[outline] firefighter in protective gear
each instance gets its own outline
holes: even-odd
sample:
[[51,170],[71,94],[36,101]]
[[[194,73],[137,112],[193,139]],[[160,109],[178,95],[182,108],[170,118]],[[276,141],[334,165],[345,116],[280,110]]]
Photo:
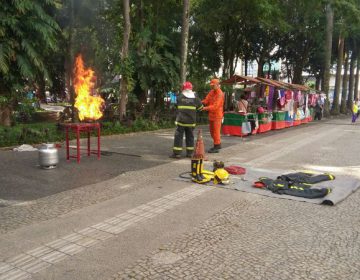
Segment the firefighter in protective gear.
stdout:
[[224,113],[223,111],[224,101],[224,94],[220,88],[220,84],[218,79],[213,79],[209,82],[212,89],[202,102],[205,106],[203,110],[208,112],[209,125],[211,137],[213,138],[213,142],[214,146],[207,152],[211,153],[217,153],[221,147],[221,139],[220,137],[221,125]]
[[198,98],[192,90],[193,87],[191,83],[187,81],[182,85],[182,91],[177,98],[177,109],[176,122],[175,120],[176,127],[174,139],[173,152],[170,158],[180,158],[182,153],[183,147],[183,136],[185,132],[186,144],[186,157],[191,157],[194,149],[194,138],[193,131],[196,125],[196,114],[197,110],[201,110],[203,106],[200,99]]

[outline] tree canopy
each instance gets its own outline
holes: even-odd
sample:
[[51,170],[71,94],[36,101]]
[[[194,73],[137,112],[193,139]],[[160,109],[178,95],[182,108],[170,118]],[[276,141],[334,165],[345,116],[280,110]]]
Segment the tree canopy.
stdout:
[[[180,67],[182,39],[181,33],[183,24],[183,1],[175,0],[129,0],[129,19],[131,23],[127,58],[120,56],[125,24],[122,0],[42,0],[13,0],[3,2],[0,14],[0,96],[12,96],[27,85],[50,88],[54,95],[69,99],[71,95],[72,66],[75,54],[82,53],[87,63],[95,69],[99,89],[105,92],[112,91],[115,96],[119,96],[119,77],[127,77],[127,110],[132,114],[136,111],[141,114],[145,112],[147,107],[155,113],[164,106],[163,102],[166,92],[180,89]],[[316,78],[318,89],[326,89],[324,76],[327,70],[340,63],[338,52],[338,39],[344,38],[345,48],[352,60],[353,73],[350,99],[355,97],[358,85],[353,82],[358,71],[360,30],[360,0],[323,0],[319,1],[305,0],[229,0],[225,1],[205,0],[190,0],[189,37],[185,78],[194,82],[195,90],[203,93],[206,89],[206,83],[211,77],[220,75],[224,78],[228,78],[235,73],[236,67],[241,60],[246,70],[248,62],[256,61],[258,65],[258,75],[264,77],[263,66],[275,60],[281,60],[284,67],[279,76],[300,84],[304,82],[303,75],[304,71]],[[330,68],[326,62],[327,58],[328,19],[325,14],[330,6],[333,13],[333,26]]]

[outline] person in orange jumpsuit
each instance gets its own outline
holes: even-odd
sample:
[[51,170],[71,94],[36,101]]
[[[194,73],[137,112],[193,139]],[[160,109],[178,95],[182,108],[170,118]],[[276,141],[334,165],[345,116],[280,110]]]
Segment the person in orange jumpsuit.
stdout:
[[212,79],[210,82],[211,90],[202,102],[206,106],[201,110],[208,111],[209,124],[211,137],[213,138],[214,146],[207,152],[212,153],[218,153],[221,148],[221,141],[220,134],[222,121],[224,113],[223,111],[224,99],[224,94],[220,88],[219,79]]

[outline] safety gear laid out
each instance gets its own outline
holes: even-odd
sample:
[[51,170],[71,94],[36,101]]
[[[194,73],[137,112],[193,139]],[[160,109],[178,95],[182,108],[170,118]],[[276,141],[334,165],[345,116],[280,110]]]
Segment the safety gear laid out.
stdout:
[[246,169],[242,167],[238,166],[236,166],[232,165],[232,166],[225,167],[225,169],[229,174],[236,175],[242,175],[246,174]]
[[336,179],[334,175],[328,174],[316,174],[305,172],[299,172],[279,176],[275,180],[270,178],[264,177],[259,178],[259,181],[255,182],[252,186],[259,188],[264,188],[268,189],[274,193],[281,194],[285,194],[293,196],[302,197],[311,199],[324,197],[331,192],[331,188],[323,188],[313,189],[311,188],[312,184]]
[[224,162],[220,161],[214,161],[213,166],[213,172],[203,169],[203,161],[205,154],[205,149],[203,140],[202,135],[202,131],[200,128],[198,135],[196,143],[195,148],[191,161],[191,177],[192,181],[197,183],[202,184],[209,182],[213,180],[214,184],[229,184],[229,176],[228,172],[224,168]]
[[223,161],[219,161],[215,160],[213,163],[213,172],[217,170],[217,169],[224,168],[224,163]]
[[290,184],[297,183],[310,184],[314,184],[335,179],[335,176],[327,173],[320,174],[316,174],[309,172],[299,172],[295,173],[292,173],[279,176],[277,179],[285,180],[289,182]]
[[192,181],[197,182],[195,183],[203,184],[208,182],[211,181],[212,177],[210,176],[206,176],[206,175],[203,171],[203,159],[192,159],[191,162],[191,173]]
[[229,184],[229,173],[223,168],[219,168],[214,171],[214,184]]
[[214,184],[229,184],[229,174],[224,168],[224,162],[220,161],[214,161],[213,165],[214,179]]
[[215,161],[213,165],[213,171],[205,170],[204,171],[203,164],[203,159],[194,159],[194,157],[191,161],[191,177],[192,181],[200,184],[204,184],[213,181],[214,184],[225,184],[225,185],[230,183],[229,177],[229,173],[224,169],[224,163],[220,161]]

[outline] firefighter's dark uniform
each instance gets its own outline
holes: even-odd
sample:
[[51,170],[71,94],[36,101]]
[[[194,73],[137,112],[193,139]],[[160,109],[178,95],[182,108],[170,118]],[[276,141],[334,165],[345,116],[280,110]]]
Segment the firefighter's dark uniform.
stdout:
[[298,173],[293,173],[279,176],[276,180],[265,177],[258,178],[260,182],[268,189],[274,193],[281,194],[285,194],[293,196],[302,197],[311,199],[324,197],[331,192],[331,188],[323,188],[313,189],[311,188],[312,184],[335,179],[334,175],[328,174],[320,174],[316,175],[307,173],[300,172]]
[[186,97],[182,92],[177,98],[177,114],[175,123],[177,127],[175,133],[173,149],[173,154],[178,155],[182,154],[183,146],[183,136],[185,132],[186,144],[186,148],[187,156],[191,156],[193,152],[194,148],[194,138],[193,131],[196,125],[196,111],[202,109],[203,106],[200,99],[196,96],[193,98]]

